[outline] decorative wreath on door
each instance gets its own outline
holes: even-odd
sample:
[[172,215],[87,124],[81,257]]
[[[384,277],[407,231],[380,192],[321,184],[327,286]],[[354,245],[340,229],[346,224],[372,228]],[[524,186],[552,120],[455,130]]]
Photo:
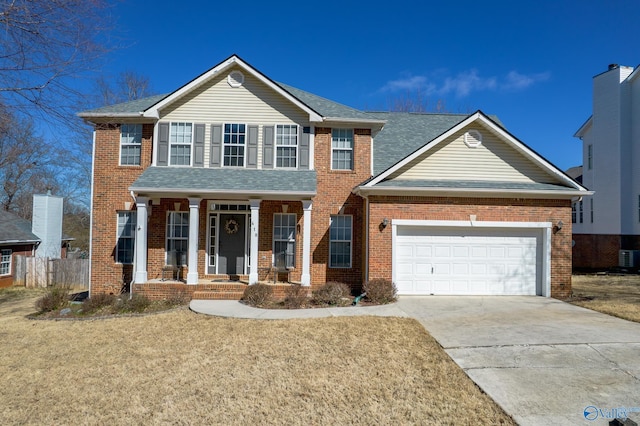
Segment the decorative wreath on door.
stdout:
[[224,228],[228,235],[229,234],[234,234],[238,232],[239,230],[239,226],[238,222],[234,219],[229,219],[227,220],[226,220]]

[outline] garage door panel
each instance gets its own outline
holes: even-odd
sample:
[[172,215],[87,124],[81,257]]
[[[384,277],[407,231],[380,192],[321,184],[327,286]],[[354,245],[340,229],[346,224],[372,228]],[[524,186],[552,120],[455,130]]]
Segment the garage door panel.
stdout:
[[[397,286],[400,294],[535,294],[538,277],[537,263],[541,254],[538,249],[541,233],[539,229],[437,229],[405,227],[399,226],[396,236],[396,263],[398,268],[396,279],[408,283]],[[410,272],[407,263],[412,263],[413,267]]]

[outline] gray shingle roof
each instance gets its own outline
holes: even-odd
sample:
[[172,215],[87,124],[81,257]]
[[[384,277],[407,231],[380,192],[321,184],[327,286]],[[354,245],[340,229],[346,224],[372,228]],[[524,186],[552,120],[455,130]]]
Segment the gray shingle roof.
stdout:
[[143,98],[132,101],[106,106],[78,113],[79,116],[97,116],[124,115],[122,114],[130,115],[134,115],[147,109],[167,96],[167,94],[163,94],[161,95],[156,95]]
[[32,227],[30,221],[21,218],[11,213],[1,210],[0,211],[0,243],[27,242],[35,242],[41,240],[31,232]]
[[162,167],[149,167],[143,173],[131,186],[130,190],[142,192],[202,192],[211,193],[216,192],[269,193],[280,192],[284,194],[291,193],[300,194],[304,193],[311,194],[316,194],[316,172],[311,170],[270,170],[258,169],[224,168]]
[[276,83],[291,94],[324,117],[361,120],[380,120],[380,119],[362,111],[344,105],[282,83]]
[[367,114],[378,119],[387,121],[383,129],[374,138],[373,158],[374,162],[374,175],[378,175],[421,147],[467,118],[467,114],[432,114],[397,112],[376,112]]

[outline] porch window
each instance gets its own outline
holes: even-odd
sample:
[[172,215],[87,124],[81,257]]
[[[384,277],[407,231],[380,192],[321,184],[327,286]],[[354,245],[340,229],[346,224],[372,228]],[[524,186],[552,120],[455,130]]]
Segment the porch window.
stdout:
[[276,167],[281,168],[296,168],[297,166],[298,127],[297,125],[276,125]]
[[352,239],[352,216],[348,215],[331,215],[330,232],[329,263],[330,268],[351,268]]
[[121,149],[120,160],[120,165],[140,165],[142,133],[142,124],[122,124],[121,127],[120,151]]
[[167,256],[167,262],[171,262],[173,260],[172,255],[176,260],[179,265],[186,263],[186,254],[188,250],[189,224],[189,212],[184,212],[173,211],[168,213],[167,222],[167,240],[166,244]]
[[572,223],[577,223],[577,203],[572,203]]
[[134,251],[135,231],[137,220],[135,211],[125,211],[117,213],[117,239],[115,255],[115,259],[116,263],[127,264],[132,264]]
[[171,123],[169,140],[170,144],[170,165],[185,165],[189,166],[191,162],[192,128],[192,123]]
[[225,124],[224,129],[224,137],[223,141],[224,151],[223,161],[224,166],[229,166],[244,167],[245,139],[246,141],[246,128],[245,124]]
[[353,144],[354,138],[352,129],[332,129],[332,170],[353,170]]
[[296,214],[275,213],[274,216],[273,241],[273,250],[274,256],[282,255],[284,253],[286,261],[286,267],[295,267],[295,246],[296,224]]
[[11,275],[12,250],[11,249],[2,249],[0,255],[0,275]]

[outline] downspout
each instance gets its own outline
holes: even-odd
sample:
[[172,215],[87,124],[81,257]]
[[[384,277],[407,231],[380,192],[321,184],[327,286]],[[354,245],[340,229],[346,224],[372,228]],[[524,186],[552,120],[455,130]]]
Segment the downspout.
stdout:
[[369,221],[370,219],[370,204],[368,195],[362,195],[365,200],[365,260],[365,282],[369,281],[369,249],[370,237],[369,233],[370,225]]
[[92,294],[92,265],[93,243],[94,203],[94,193],[95,171],[95,163],[96,141],[96,131],[94,130],[92,134],[92,153],[91,176],[90,206],[90,214],[89,257],[90,260],[89,265],[89,285],[88,292],[90,298]]

